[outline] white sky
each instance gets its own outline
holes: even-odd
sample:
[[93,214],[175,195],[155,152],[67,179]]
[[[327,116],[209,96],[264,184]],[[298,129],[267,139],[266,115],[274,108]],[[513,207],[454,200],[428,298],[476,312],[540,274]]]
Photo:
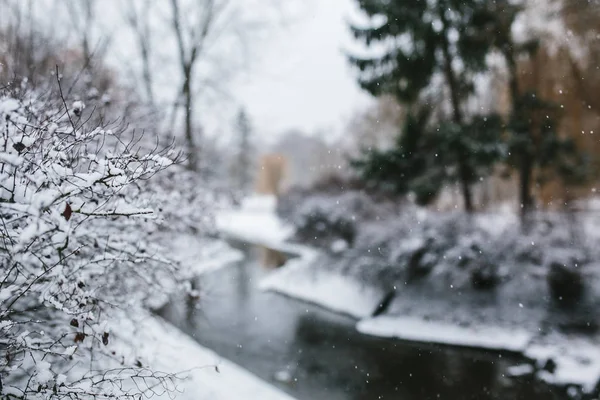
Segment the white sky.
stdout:
[[343,52],[352,42],[346,21],[347,17],[353,15],[354,0],[304,0],[305,7],[293,24],[277,32],[277,37],[269,39],[268,47],[261,49],[261,61],[236,89],[234,94],[241,103],[246,106],[253,122],[255,133],[265,139],[271,139],[287,129],[298,128],[308,133],[313,133],[318,130],[325,131],[327,139],[340,134],[352,114],[369,103],[371,97],[361,90],[356,83],[355,76],[349,65]]
[[[239,105],[245,106],[252,120],[255,135],[266,141],[274,140],[280,134],[291,129],[299,129],[307,134],[324,133],[326,140],[341,135],[352,114],[365,108],[372,98],[358,87],[355,76],[343,52],[353,44],[346,20],[356,15],[355,0],[273,0],[273,4],[280,4],[284,27],[273,29],[273,33],[261,43],[252,45],[252,70],[238,79],[228,88],[235,104],[214,103],[211,109],[197,109],[201,122],[207,129],[207,133],[217,137],[228,136],[231,132],[233,122],[232,118]],[[137,55],[133,42],[123,36],[129,32],[119,12],[120,0],[100,0],[103,11],[101,16],[113,34],[108,62],[121,70],[124,60]],[[165,100],[172,101],[173,77],[167,73],[167,90],[159,90],[157,95],[167,95]],[[156,69],[164,73],[155,75],[155,79],[163,79],[167,67],[159,63]],[[164,47],[169,51],[172,45],[160,42],[156,49]]]

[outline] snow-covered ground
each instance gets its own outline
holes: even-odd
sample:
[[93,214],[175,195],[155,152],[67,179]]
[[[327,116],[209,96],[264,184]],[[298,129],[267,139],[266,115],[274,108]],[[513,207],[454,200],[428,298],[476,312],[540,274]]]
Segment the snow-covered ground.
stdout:
[[272,273],[261,281],[259,285],[261,289],[274,291],[309,302],[314,303],[334,311],[350,315],[357,318],[366,318],[372,315],[385,296],[383,292],[353,279],[320,269],[311,267],[318,253],[313,250],[306,250],[301,253],[299,258],[293,259],[287,262],[285,267]]
[[240,208],[236,210],[227,210],[216,214],[215,222],[218,230],[225,235],[232,238],[260,245],[276,248],[283,243],[290,237],[294,230],[291,226],[284,224],[274,213],[276,203],[274,196],[256,196],[244,200]]
[[234,249],[225,242],[221,240],[207,239],[203,239],[193,235],[178,235],[176,240],[170,242],[170,254],[175,260],[180,262],[187,267],[188,273],[196,275],[206,273],[220,268],[234,262],[242,260],[244,256],[241,251]]
[[464,327],[433,321],[426,321],[421,318],[388,316],[381,316],[358,321],[357,328],[360,332],[376,336],[398,338],[404,340],[437,343],[458,346],[471,347],[502,351],[521,352],[525,351],[533,335],[525,331],[504,329],[496,327],[484,327],[480,326]]
[[[225,241],[216,239],[206,238],[195,235],[179,234],[175,239],[170,235],[164,235],[159,242],[164,243],[168,243],[169,257],[175,261],[180,263],[184,272],[182,275],[190,278],[219,269],[231,263],[242,260],[244,256],[242,252],[231,247]],[[144,304],[151,309],[158,309],[168,302],[170,294],[177,288],[168,286],[167,282],[163,282],[165,291],[158,293],[152,293]]]
[[[122,346],[121,351],[133,353],[126,358],[134,357],[142,360],[144,365],[164,373],[175,374],[181,379],[176,381],[175,391],[168,392],[160,388],[155,388],[156,398],[183,400],[226,400],[243,399],[294,400],[290,396],[261,380],[242,368],[200,345],[191,338],[160,318],[148,312],[140,310],[134,321],[129,320],[130,315],[121,317],[111,331],[118,332],[118,336],[124,339],[122,343],[135,342],[135,346]],[[225,241],[197,237],[192,235],[179,235],[175,241],[170,241],[170,248],[173,258],[181,263],[190,276],[199,275],[218,269],[243,258],[243,253],[230,247]],[[166,300],[162,297],[154,302],[159,305]]]
[[524,355],[531,359],[537,360],[538,366],[543,367],[550,359],[557,365],[553,373],[541,369],[536,375],[541,379],[549,383],[563,386],[570,385],[579,385],[585,393],[592,393],[600,381],[600,348],[597,343],[590,340],[580,338],[558,337],[553,337],[551,341],[544,341],[547,343],[533,343],[525,350]]
[[158,371],[176,374],[181,380],[174,381],[176,392],[168,392],[159,388],[154,389],[158,398],[182,400],[226,400],[249,399],[274,400],[293,400],[293,398],[271,385],[261,380],[237,365],[219,356],[210,350],[205,348],[186,335],[158,317],[143,312],[136,321],[127,323],[121,322],[120,331],[135,332],[138,352],[144,364]]

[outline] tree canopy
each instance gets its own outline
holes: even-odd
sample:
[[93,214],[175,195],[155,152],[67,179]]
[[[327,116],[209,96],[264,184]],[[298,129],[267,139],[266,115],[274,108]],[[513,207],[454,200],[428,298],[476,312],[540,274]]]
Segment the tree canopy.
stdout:
[[[430,112],[408,121],[403,134],[411,144],[420,143],[414,151],[406,152],[406,143],[400,138],[394,151],[373,154],[354,164],[365,174],[374,179],[380,174],[370,174],[379,168],[379,164],[401,169],[400,178],[414,181],[396,186],[405,188],[426,187],[423,200],[431,200],[446,180],[455,180],[460,183],[466,210],[473,211],[473,203],[470,185],[501,155],[498,146],[501,120],[493,115],[464,115],[464,101],[474,92],[476,75],[486,68],[485,59],[492,45],[489,41],[477,39],[489,25],[481,18],[487,2],[479,0],[456,1],[452,0],[428,1],[413,1],[359,0],[358,5],[370,21],[366,26],[352,25],[351,29],[355,37],[370,49],[370,56],[349,55],[349,60],[359,70],[358,83],[372,95],[392,94],[402,103],[435,109],[436,113]],[[433,94],[437,98],[425,97],[426,89],[430,88],[436,76],[443,77],[445,87]],[[403,168],[393,163],[398,159],[402,160]],[[405,164],[408,156],[411,160],[410,165]],[[425,136],[421,141],[415,136]]]

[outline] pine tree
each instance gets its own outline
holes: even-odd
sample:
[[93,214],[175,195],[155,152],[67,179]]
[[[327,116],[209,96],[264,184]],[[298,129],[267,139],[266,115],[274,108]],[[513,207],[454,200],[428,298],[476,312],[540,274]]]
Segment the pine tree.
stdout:
[[[391,149],[383,151],[375,149],[364,149],[361,157],[352,161],[352,165],[359,173],[361,178],[368,183],[376,184],[385,191],[403,195],[415,190],[418,204],[425,204],[437,194],[441,185],[440,181],[441,177],[429,165],[430,158],[423,156],[424,140],[425,136],[421,133],[425,130],[430,113],[428,109],[423,109],[416,112],[408,112],[402,133],[398,135],[395,144]],[[412,182],[425,175],[428,170],[434,179],[429,180],[427,185],[414,185]]]
[[499,140],[502,130],[502,122],[500,117],[496,115],[474,118],[468,123],[459,126],[450,121],[433,126],[428,125],[429,110],[425,109],[418,112],[409,114],[402,132],[393,148],[387,151],[365,151],[359,160],[354,160],[353,165],[359,172],[362,178],[370,183],[376,183],[386,190],[399,194],[415,193],[417,204],[425,205],[432,201],[439,192],[444,183],[456,181],[459,177],[460,170],[454,166],[464,163],[474,173],[467,183],[472,185],[481,177],[489,174],[494,164],[506,154],[506,150]]
[[[471,35],[467,34],[478,28],[473,19],[485,5],[486,0],[439,0],[435,1],[369,0],[357,0],[360,8],[371,20],[368,27],[350,26],[354,36],[369,47],[376,47],[377,55],[369,57],[349,56],[350,62],[360,70],[358,81],[363,88],[374,95],[391,94],[403,103],[415,104],[436,75],[443,76],[449,91],[451,114],[450,119],[438,121],[439,130],[435,140],[424,141],[431,154],[411,155],[415,160],[449,151],[453,154],[444,154],[444,159],[455,164],[444,166],[457,171],[452,174],[460,183],[466,211],[473,211],[471,185],[477,178],[478,158],[464,152],[476,147],[472,142],[477,136],[464,139],[470,144],[462,143],[461,137],[472,133],[471,122],[463,115],[462,102],[473,92],[473,75],[485,68],[485,59],[491,44],[487,41],[474,42]],[[424,168],[420,180],[428,182],[428,186],[443,183],[443,179],[432,181],[425,177],[432,172]],[[418,161],[426,165],[437,165],[437,160]],[[493,143],[480,143],[485,148]],[[487,164],[496,160],[485,160]],[[440,175],[449,178],[447,173]]]

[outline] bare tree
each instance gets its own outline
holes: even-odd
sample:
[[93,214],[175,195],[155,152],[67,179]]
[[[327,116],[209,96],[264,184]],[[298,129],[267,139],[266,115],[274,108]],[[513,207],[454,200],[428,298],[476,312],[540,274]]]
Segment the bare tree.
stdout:
[[200,98],[206,99],[209,94],[215,94],[219,97],[230,97],[226,87],[235,74],[247,69],[252,58],[247,46],[254,36],[270,25],[265,13],[257,15],[254,11],[261,0],[253,3],[239,0],[171,0],[169,4],[171,11],[171,26],[176,44],[178,67],[182,81],[175,102],[175,109],[183,107],[185,139],[189,156],[188,167],[193,170],[198,169],[200,149],[198,142],[200,136],[194,125],[195,113]]
[[[90,68],[93,64],[93,58],[100,58],[106,51],[110,42],[110,35],[106,35],[94,40],[94,30],[98,24],[98,20],[96,14],[96,0],[81,0],[76,2],[70,1],[65,1],[65,5],[70,19],[72,28],[80,42],[79,45],[83,55],[84,65],[84,69]],[[103,34],[108,33],[104,30]]]
[[154,81],[151,65],[152,37],[152,31],[150,25],[150,17],[153,2],[150,0],[144,0],[140,3],[133,0],[127,0],[123,3],[125,8],[124,10],[126,22],[131,29],[133,33],[141,59],[142,69],[142,80],[147,100],[150,106],[155,106],[155,99],[153,87]]
[[[171,0],[172,16],[172,26],[176,39],[179,57],[179,65],[182,75],[181,94],[183,98],[185,121],[185,136],[188,154],[188,167],[195,171],[198,167],[198,147],[194,136],[193,119],[193,99],[194,69],[200,56],[202,56],[211,31],[221,7],[217,7],[216,0],[206,0],[197,2],[198,20],[186,25],[181,17],[181,0]],[[227,5],[228,1],[223,3]]]

